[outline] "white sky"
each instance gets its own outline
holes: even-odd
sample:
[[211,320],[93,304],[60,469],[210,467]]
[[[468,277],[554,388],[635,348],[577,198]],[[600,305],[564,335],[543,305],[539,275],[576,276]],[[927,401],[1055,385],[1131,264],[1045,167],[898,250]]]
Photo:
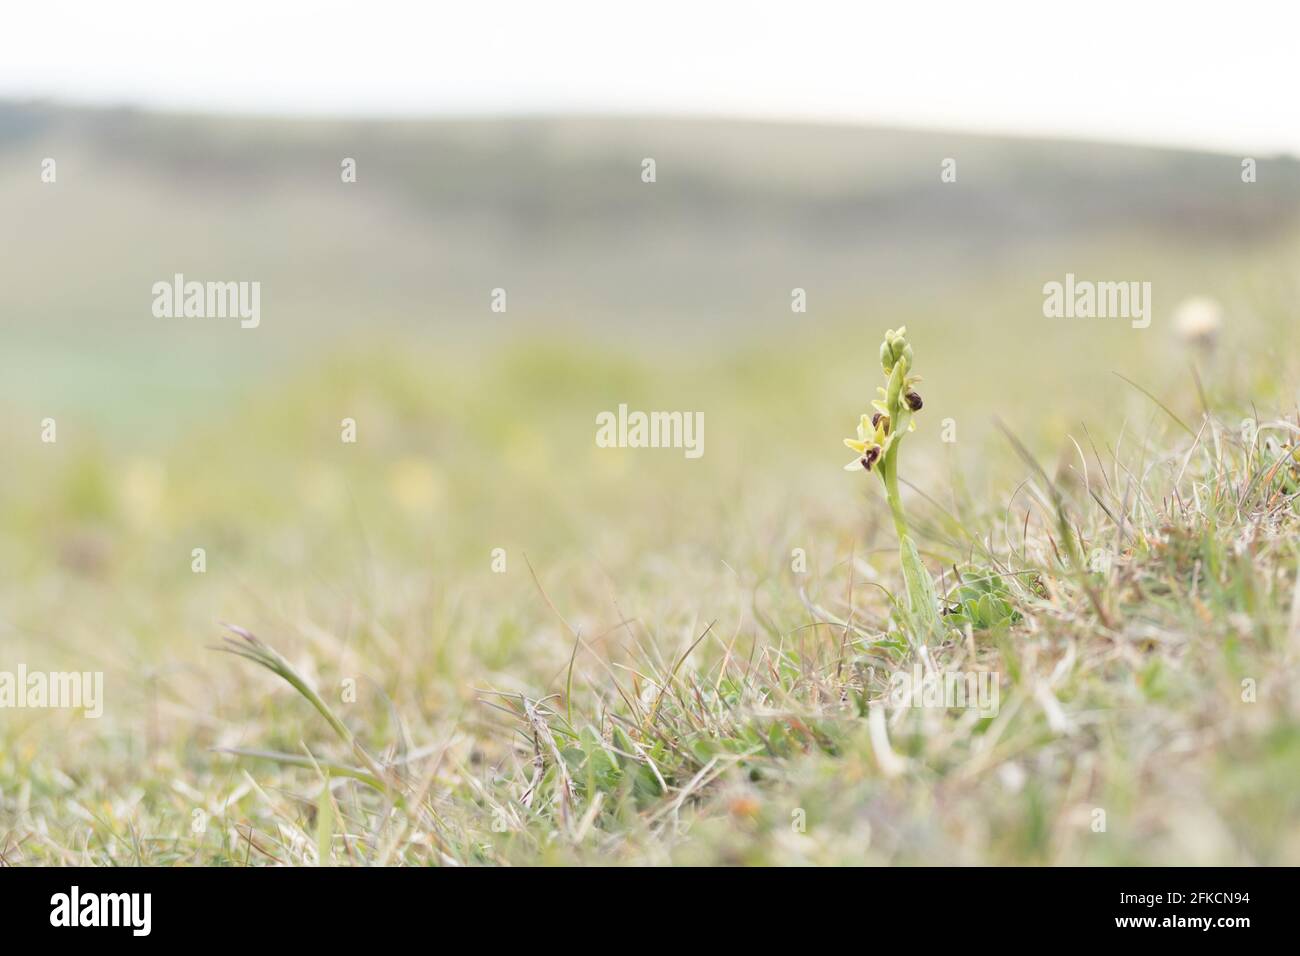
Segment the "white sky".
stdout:
[[1013,2],[1006,0],[855,2],[624,0],[456,0],[449,2],[246,0],[84,0],[5,0],[0,23],[0,98],[41,98],[208,111],[348,115],[510,114],[547,112],[695,113],[790,119],[839,120],[1166,143],[1255,155],[1283,149],[1300,154],[1300,3],[1292,2]]

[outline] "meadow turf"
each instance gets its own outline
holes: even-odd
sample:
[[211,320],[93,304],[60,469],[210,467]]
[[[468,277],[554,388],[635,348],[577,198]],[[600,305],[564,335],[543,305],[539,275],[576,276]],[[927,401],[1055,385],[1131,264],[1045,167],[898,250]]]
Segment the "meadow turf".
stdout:
[[[152,430],[122,430],[112,403],[69,405],[53,446],[38,443],[37,414],[5,413],[0,622],[8,662],[106,673],[104,717],[33,709],[0,711],[0,861],[10,864],[600,864],[1300,863],[1300,587],[1295,340],[1298,297],[1273,289],[1251,297],[1211,351],[1185,348],[1161,321],[1148,330],[987,326],[952,313],[873,316],[695,350],[542,335],[450,352],[395,338],[311,360]],[[841,445],[875,391],[879,334],[907,321],[927,397],[901,467],[914,534],[942,593],[954,595],[957,577],[999,576],[1015,618],[913,649],[891,623],[891,602],[902,593],[896,539],[878,482],[844,472]],[[595,447],[595,415],[619,404],[704,411],[705,455]],[[997,675],[998,713],[891,705],[890,674],[915,667]],[[342,418],[358,421],[358,442],[340,442]],[[206,571],[192,571],[193,548],[205,549]]]

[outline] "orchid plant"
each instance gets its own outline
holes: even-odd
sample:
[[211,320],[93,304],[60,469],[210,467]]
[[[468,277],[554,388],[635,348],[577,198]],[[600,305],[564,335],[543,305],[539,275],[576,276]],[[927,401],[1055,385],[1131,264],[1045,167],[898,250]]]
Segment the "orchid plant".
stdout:
[[880,360],[887,384],[877,389],[880,397],[872,402],[874,413],[862,415],[857,428],[857,438],[843,441],[858,456],[846,466],[846,470],[874,472],[882,481],[900,543],[900,557],[907,595],[906,621],[910,635],[920,642],[943,634],[934,585],[910,535],[898,485],[898,456],[903,436],[914,429],[913,415],[923,407],[922,399],[914,386],[922,380],[913,374],[913,350],[906,337],[906,327],[886,332],[880,351]]

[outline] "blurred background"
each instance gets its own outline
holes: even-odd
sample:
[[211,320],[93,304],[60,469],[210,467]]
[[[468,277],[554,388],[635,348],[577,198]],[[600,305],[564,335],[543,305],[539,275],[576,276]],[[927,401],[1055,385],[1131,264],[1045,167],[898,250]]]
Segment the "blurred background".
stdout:
[[[598,634],[623,615],[641,620],[669,646],[713,617],[744,633],[792,595],[765,595],[801,546],[818,573],[891,543],[875,488],[843,473],[843,438],[874,395],[882,331],[907,323],[926,385],[910,478],[925,495],[948,500],[955,475],[1001,501],[1020,474],[991,425],[1000,417],[1051,464],[1085,424],[1104,440],[1149,428],[1163,413],[1115,372],[1140,383],[1178,413],[1199,415],[1195,367],[1209,396],[1294,410],[1300,268],[1300,153],[1293,10],[1233,18],[1194,4],[1156,13],[1119,5],[837,10],[834,5],[476,5],[474,10],[394,4],[45,5],[10,10],[0,49],[0,639],[33,667],[93,659],[110,672],[102,736],[120,732],[122,753],[147,752],[142,734],[218,734],[217,719],[245,706],[208,683],[215,621],[234,620],[270,634],[333,635],[339,658],[365,646],[373,675],[397,703],[427,714],[458,707],[481,685],[536,687],[562,668],[570,648],[525,569],[524,554],[563,612]],[[618,408],[704,412],[705,455],[595,448],[595,415]],[[1043,318],[1043,284],[1065,278],[1152,283],[1152,324]],[[214,319],[155,318],[151,285],[173,277],[261,282],[261,327]],[[1211,298],[1212,334],[1178,321],[1189,297]],[[37,752],[50,725],[21,717],[15,738]],[[506,549],[510,573],[491,574],[492,549]],[[341,419],[357,420],[357,444],[340,442]],[[40,442],[44,418],[57,420],[57,443]],[[206,548],[206,574],[191,571],[194,547]],[[493,289],[507,290],[507,312],[491,310]],[[356,183],[341,181],[343,159],[356,160]],[[793,289],[806,291],[807,312],[791,311]],[[941,442],[942,420],[955,422],[957,442]]]

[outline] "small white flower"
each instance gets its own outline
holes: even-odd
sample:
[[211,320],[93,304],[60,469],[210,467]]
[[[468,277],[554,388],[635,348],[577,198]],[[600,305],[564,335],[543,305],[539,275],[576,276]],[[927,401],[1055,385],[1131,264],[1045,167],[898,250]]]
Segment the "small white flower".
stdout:
[[1174,325],[1179,336],[1186,342],[1204,347],[1212,346],[1223,323],[1223,308],[1217,301],[1207,296],[1196,296],[1183,300],[1174,311]]

